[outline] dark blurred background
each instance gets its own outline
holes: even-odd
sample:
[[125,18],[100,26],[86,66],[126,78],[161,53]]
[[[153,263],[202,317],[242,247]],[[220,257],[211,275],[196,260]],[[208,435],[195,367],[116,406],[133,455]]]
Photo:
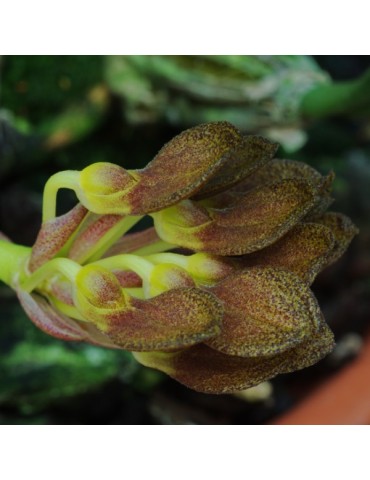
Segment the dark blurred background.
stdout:
[[[305,161],[323,173],[335,170],[333,209],[348,214],[362,231],[342,259],[320,275],[313,286],[328,322],[336,334],[338,348],[318,365],[290,375],[284,375],[237,396],[208,396],[190,391],[160,373],[138,366],[129,353],[106,350],[88,345],[62,342],[41,332],[27,319],[9,288],[0,285],[0,424],[95,424],[232,423],[251,424],[268,422],[291,407],[320,382],[324,382],[360,352],[370,319],[370,108],[369,57],[365,56],[176,56],[9,56],[0,58],[0,230],[16,242],[32,246],[40,226],[43,185],[49,176],[60,170],[81,168],[98,161],[108,161],[130,168],[140,168],[150,161],[163,144],[185,128],[207,121],[228,120],[245,132],[262,134],[281,143],[279,156]],[[353,94],[322,112],[308,104],[310,91],[336,84],[353,85]],[[76,201],[72,193],[62,192],[60,214],[72,207]]]

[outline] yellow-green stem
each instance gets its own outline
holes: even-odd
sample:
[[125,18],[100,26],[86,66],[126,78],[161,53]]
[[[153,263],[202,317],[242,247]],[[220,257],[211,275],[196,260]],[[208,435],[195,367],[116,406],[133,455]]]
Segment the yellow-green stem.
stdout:
[[98,265],[102,267],[106,268],[110,270],[116,270],[120,269],[125,270],[130,270],[135,272],[141,277],[143,281],[150,281],[150,277],[154,266],[151,262],[143,258],[136,255],[130,254],[124,254],[106,258],[93,263],[93,265]]
[[43,202],[43,208],[42,221],[45,222],[56,217],[56,203],[58,190],[64,188],[71,189],[76,192],[79,186],[80,171],[64,171],[63,172],[59,172],[54,175],[50,177],[46,184],[44,189]]
[[77,274],[82,267],[78,264],[70,259],[60,258],[55,258],[43,265],[20,284],[23,290],[30,292],[36,288],[44,281],[48,278],[57,273],[61,273],[69,280],[74,284]]
[[158,253],[146,256],[146,259],[153,263],[158,264],[167,263],[176,265],[181,267],[185,269],[186,270],[188,266],[189,260],[189,256],[173,253]]
[[88,322],[77,309],[77,308],[71,305],[65,303],[57,299],[56,297],[49,295],[48,297],[50,301],[55,307],[58,310],[63,314],[69,317],[80,321],[87,322]]
[[171,244],[162,240],[159,240],[154,243],[147,245],[136,250],[132,252],[133,254],[138,255],[148,255],[163,252],[177,248],[175,244]]
[[141,220],[142,216],[127,216],[114,225],[107,233],[96,242],[91,250],[87,251],[83,258],[79,260],[81,263],[92,262],[99,260],[109,248],[137,223]]
[[125,293],[126,293],[133,297],[140,299],[144,299],[146,298],[145,295],[143,288],[139,287],[133,287],[129,288],[125,288],[123,289]]
[[31,248],[15,244],[11,242],[0,240],[0,280],[7,284],[8,286],[13,287],[15,286],[15,280],[23,277],[25,270],[25,266],[31,252]]

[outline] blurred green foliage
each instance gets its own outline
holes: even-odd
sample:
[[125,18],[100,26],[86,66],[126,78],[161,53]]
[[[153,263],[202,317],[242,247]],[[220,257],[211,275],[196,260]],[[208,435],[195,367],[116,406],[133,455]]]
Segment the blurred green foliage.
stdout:
[[188,126],[221,119],[230,121],[244,131],[264,133],[268,131],[271,136],[283,142],[288,149],[296,149],[304,143],[305,137],[301,128],[302,120],[299,110],[301,101],[305,94],[317,85],[329,83],[329,76],[322,71],[311,57],[305,56],[230,56],[146,56],[106,57],[105,74],[110,89],[124,99],[123,110],[129,123],[152,123],[163,119],[171,124]]
[[23,117],[33,128],[38,127],[49,120],[54,120],[56,115],[70,105],[80,102],[88,90],[102,82],[103,78],[103,57],[99,56],[20,56],[16,57],[7,57],[3,58],[1,93],[2,106],[9,109],[17,117]]
[[74,396],[80,395],[94,389],[113,378],[119,377],[125,381],[131,380],[137,370],[136,364],[129,353],[98,348],[91,345],[71,344],[50,338],[34,326],[25,316],[21,308],[14,302],[7,302],[1,297],[0,349],[0,409],[4,408],[10,412],[18,412],[26,417],[32,414],[39,414],[47,407]]

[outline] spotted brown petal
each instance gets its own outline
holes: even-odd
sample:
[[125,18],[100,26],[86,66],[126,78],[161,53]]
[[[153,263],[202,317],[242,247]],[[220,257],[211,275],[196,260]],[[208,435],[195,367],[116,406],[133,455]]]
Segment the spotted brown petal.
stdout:
[[72,210],[65,214],[43,223],[34,246],[33,245],[29,266],[30,271],[33,272],[43,264],[53,258],[58,252],[67,242],[72,234],[78,227],[86,215],[87,211],[81,204],[77,204]]
[[45,298],[35,293],[31,294],[19,289],[17,293],[18,298],[24,310],[28,316],[36,326],[46,333],[57,338],[64,340],[72,340],[76,341],[86,340],[87,336],[83,329],[79,325],[76,321],[56,311],[48,302]]
[[312,335],[307,341],[285,352],[269,357],[244,358],[235,356],[229,356],[203,345],[197,345],[185,350],[171,353],[159,352],[150,352],[134,353],[135,358],[144,365],[164,372],[179,382],[192,389],[202,393],[217,394],[231,393],[255,386],[264,381],[272,378],[281,373],[287,373],[310,366],[319,361],[333,349],[334,344],[333,335],[326,325],[322,324],[320,330]]
[[323,318],[322,319],[320,327],[316,332],[315,331],[309,339],[296,347],[286,352],[286,354],[281,354],[280,373],[289,373],[293,371],[308,367],[316,363],[333,350],[335,343],[333,332],[330,329]]
[[102,237],[123,218],[121,215],[97,215],[89,212],[81,229],[78,233],[71,246],[68,253],[68,257],[80,263],[84,262],[93,248]]
[[240,189],[253,188],[253,186],[280,180],[298,178],[303,179],[309,182],[317,188],[317,199],[315,204],[310,211],[308,215],[318,214],[323,212],[330,206],[333,201],[330,194],[332,181],[333,183],[334,175],[332,171],[326,176],[322,175],[311,166],[299,161],[287,159],[275,159],[267,165],[259,170],[253,175],[245,181],[244,185],[241,185]]
[[201,342],[219,333],[224,308],[213,294],[194,288],[176,288],[165,292],[153,298],[146,300],[137,299],[125,294],[115,276],[106,270],[95,266],[88,266],[81,269],[76,281],[77,287],[75,301],[77,307],[84,317],[92,322],[119,347],[129,350],[163,350],[183,347]]
[[112,272],[120,283],[121,287],[128,288],[142,287],[142,280],[140,276],[134,272],[133,271],[125,270],[127,271],[119,270],[113,270]]
[[296,179],[303,179],[320,187],[324,190],[329,190],[333,174],[331,173],[326,177],[322,176],[319,172],[309,165],[295,160],[285,159],[273,159],[271,162],[259,169],[234,188],[235,191],[244,191],[248,189],[254,188],[259,185],[278,182],[282,180],[298,178]]
[[239,201],[224,209],[207,208],[195,202],[187,201],[153,215],[156,229],[159,236],[166,241],[189,249],[222,255],[241,255],[261,249],[271,244],[280,238],[305,216],[317,199],[314,187],[303,180],[291,179],[275,184],[269,184],[245,193],[240,197]]
[[208,197],[216,194],[221,191],[228,189],[239,182],[271,160],[275,154],[279,145],[259,136],[250,135],[244,137],[238,145],[227,154],[227,160],[223,166],[218,170],[217,174],[210,179],[195,195],[195,199]]
[[80,323],[59,312],[44,298],[37,294],[30,294],[19,289],[17,293],[18,298],[23,308],[27,315],[38,328],[49,335],[65,341],[82,341],[108,348],[118,348],[111,340],[96,328],[96,326],[90,323]]
[[74,306],[73,295],[73,287],[71,283],[66,279],[60,278],[60,276],[56,276],[49,282],[49,286],[50,292],[56,299],[67,305]]
[[103,214],[141,215],[168,207],[193,194],[201,188],[228,160],[228,153],[237,147],[243,140],[241,134],[234,126],[227,122],[216,122],[196,126],[181,133],[166,144],[149,164],[142,170],[126,170],[116,165],[108,163],[96,163],[83,170],[80,175],[80,186],[77,190],[77,194],[82,202],[93,212]]
[[318,184],[318,199],[313,208],[309,211],[305,220],[309,221],[317,215],[324,213],[331,205],[334,201],[331,195],[331,186],[333,181],[335,177],[334,172],[331,171],[327,176],[323,177],[322,182]]
[[329,228],[335,239],[335,243],[325,263],[324,267],[325,267],[333,263],[339,259],[347,249],[353,239],[359,232],[358,228],[353,223],[346,215],[336,212],[327,212],[321,215],[316,216],[311,220]]
[[132,192],[132,201],[134,206],[131,213],[138,214],[156,211],[178,202],[183,199],[188,197],[196,192],[224,166],[229,160],[228,153],[239,147],[243,140],[241,134],[234,126],[227,122],[216,122],[200,125],[184,131],[167,143],[156,156],[140,173],[140,182],[136,190]]
[[238,200],[240,195],[259,186],[279,182],[290,179],[299,179],[304,180],[315,187],[317,195],[316,202],[309,213],[310,215],[321,213],[327,209],[333,201],[330,195],[331,186],[334,176],[332,171],[326,176],[321,175],[318,171],[305,163],[293,160],[281,159],[274,159],[227,191],[219,194],[207,200],[208,205],[216,207],[228,205]]
[[251,357],[270,356],[284,351],[302,342],[318,329],[321,317],[321,313],[315,297],[309,289],[297,276],[292,273],[281,269],[269,267],[253,267],[242,272],[228,277],[215,286],[209,289],[224,305],[225,310],[221,334],[206,341],[207,345],[226,354],[244,357]]
[[264,266],[281,267],[294,273],[307,283],[311,284],[317,275],[325,266],[334,246],[334,237],[329,228],[323,225],[312,223],[306,223],[297,225],[280,239],[271,245],[259,251],[244,256],[239,259],[237,263],[239,268],[244,268],[256,266]]
[[108,318],[108,327],[104,333],[110,337],[115,343],[126,349],[138,351],[175,349],[199,343],[219,333],[223,310],[221,305],[213,295],[206,295],[196,288],[172,289],[148,300],[131,299],[131,309]]
[[129,253],[139,249],[143,247],[152,245],[160,240],[160,239],[155,229],[152,227],[145,230],[137,232],[131,233],[126,234],[119,239],[102,257],[109,257],[117,255],[124,253]]

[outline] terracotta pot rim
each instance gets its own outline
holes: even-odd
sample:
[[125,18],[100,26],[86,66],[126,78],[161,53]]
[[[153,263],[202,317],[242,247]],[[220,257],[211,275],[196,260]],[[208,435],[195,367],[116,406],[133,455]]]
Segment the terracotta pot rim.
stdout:
[[273,425],[366,425],[370,424],[370,332],[364,337],[364,344],[359,356],[348,365],[322,385],[316,388],[310,395],[291,410],[270,423]]

